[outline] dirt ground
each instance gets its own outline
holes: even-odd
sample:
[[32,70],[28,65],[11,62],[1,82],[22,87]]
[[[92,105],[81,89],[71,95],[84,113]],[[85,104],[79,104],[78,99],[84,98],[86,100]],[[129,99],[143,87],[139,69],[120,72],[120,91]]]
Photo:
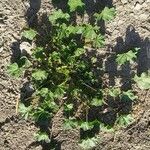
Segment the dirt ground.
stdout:
[[[33,122],[21,120],[16,114],[16,105],[17,101],[20,96],[20,90],[25,80],[13,78],[8,75],[6,71],[6,67],[10,62],[13,54],[16,59],[18,56],[21,43],[20,36],[22,29],[28,25],[32,25],[36,18],[40,18],[41,14],[50,12],[53,8],[49,0],[29,0],[1,0],[0,3],[0,150],[50,150],[49,145],[45,145],[41,143],[36,142],[33,135],[38,129]],[[133,47],[137,47],[141,48],[136,68],[138,74],[149,69],[150,69],[150,43],[149,39],[150,35],[150,0],[108,0],[108,5],[116,6],[117,16],[112,22],[105,24],[106,40],[106,45],[105,50],[110,51],[119,52],[123,50],[128,50]],[[96,150],[150,150],[150,144],[150,92],[138,90],[139,99],[133,106],[133,113],[135,117],[135,122],[127,128],[118,130],[114,133],[109,133],[101,132],[99,137],[101,137]],[[55,149],[62,150],[80,150],[77,144],[79,139],[79,131],[75,130],[67,132],[62,131],[62,124],[61,111],[54,117],[54,138],[57,145]],[[114,60],[108,57],[106,65],[108,73],[110,79],[115,77],[117,68],[112,67],[114,64]],[[86,0],[89,4],[87,9],[92,9],[93,0]],[[122,68],[121,77],[127,74],[127,68]],[[15,41],[20,41],[19,43]]]

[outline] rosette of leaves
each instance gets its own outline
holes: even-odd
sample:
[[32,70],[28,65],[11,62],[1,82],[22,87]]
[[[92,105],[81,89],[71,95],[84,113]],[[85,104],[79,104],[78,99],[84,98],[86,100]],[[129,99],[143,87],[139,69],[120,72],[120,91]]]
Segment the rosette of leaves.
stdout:
[[[84,132],[92,130],[95,126],[99,125],[99,121],[88,121],[88,111],[83,115],[86,116],[86,120],[81,118],[80,122],[75,116],[70,115],[72,111],[76,111],[74,107],[74,102],[78,102],[81,106],[83,104],[87,110],[94,107],[99,108],[104,104],[103,95],[101,88],[101,83],[99,83],[95,73],[91,68],[92,61],[87,58],[85,46],[91,47],[95,49],[100,48],[104,45],[104,36],[99,32],[100,31],[96,20],[94,25],[82,22],[77,25],[73,23],[70,16],[79,10],[84,8],[85,3],[81,0],[68,0],[69,13],[59,9],[52,12],[49,18],[51,25],[51,29],[50,34],[45,47],[39,46],[40,44],[32,50],[31,60],[31,64],[29,68],[30,80],[34,86],[35,92],[30,98],[31,104],[31,108],[30,106],[26,108],[22,104],[20,108],[24,110],[20,112],[26,117],[31,116],[38,122],[44,120],[52,119],[59,109],[63,107],[64,111],[68,114],[64,120],[64,128],[69,130],[75,128],[81,128]],[[88,138],[82,141],[80,145],[84,148],[92,148],[96,146],[97,140],[94,136],[93,138]],[[101,13],[101,19],[106,20],[111,20],[114,16],[114,10],[106,8]],[[29,40],[36,40],[38,33],[32,29],[24,31],[22,35]],[[9,68],[11,74],[13,75],[18,74],[18,77],[22,71],[21,68],[24,68],[26,71],[25,65],[19,66],[19,62]],[[36,136],[38,141],[49,141],[49,136],[44,133],[39,132]],[[74,112],[71,114],[73,115],[76,113]]]

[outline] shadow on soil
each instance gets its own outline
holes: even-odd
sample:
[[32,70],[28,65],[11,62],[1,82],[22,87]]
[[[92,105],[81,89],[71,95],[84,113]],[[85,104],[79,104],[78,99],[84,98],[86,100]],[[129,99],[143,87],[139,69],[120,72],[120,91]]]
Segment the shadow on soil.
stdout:
[[[136,47],[140,48],[137,61],[136,71],[139,75],[143,72],[147,71],[150,66],[150,54],[149,50],[150,46],[150,42],[148,38],[142,39],[133,26],[129,25],[126,30],[126,34],[125,38],[119,36],[116,40],[117,45],[113,46],[109,45],[109,46],[104,48],[108,50],[103,55],[98,52],[94,51],[88,51],[86,60],[91,60],[92,57],[96,57],[97,61],[91,69],[97,77],[100,82],[105,82],[102,80],[106,80],[106,85],[101,85],[101,87],[107,87],[115,85],[115,78],[120,78],[122,83],[122,90],[126,91],[127,90],[131,89],[132,79],[134,75],[131,70],[130,64],[122,65],[118,72],[118,66],[115,60],[116,59],[116,55],[122,53],[127,52],[132,49]],[[116,120],[117,114],[128,114],[132,109],[132,101],[122,101],[118,99],[117,101],[112,98],[107,98],[107,105],[100,107],[94,107],[89,110],[89,117],[88,115],[90,121],[97,119],[106,124],[113,126]],[[41,4],[41,0],[30,0],[30,7],[27,12],[26,17],[27,15],[27,21],[30,27],[31,27],[38,31],[39,35],[35,41],[37,46],[41,46],[46,47],[47,42],[48,43],[51,26],[47,18],[47,14],[43,14],[39,23],[37,20],[37,12],[39,11]],[[106,0],[97,0],[96,2],[92,0],[86,0],[85,5],[86,11],[90,17],[90,23],[94,22],[91,17],[93,13],[103,9],[105,6],[112,7],[112,1],[110,0],[106,2]],[[20,48],[21,41],[17,41],[12,44],[12,56],[11,61],[14,62],[18,62],[18,61],[22,55]],[[40,144],[43,148],[43,150],[47,150],[52,145],[57,149],[60,150],[61,143],[56,142],[52,135],[52,144],[34,142],[27,148]],[[22,90],[21,98],[24,103],[24,98],[30,97],[34,91],[29,92],[25,89],[30,88],[30,84],[26,83],[22,86]],[[49,135],[51,134],[49,130],[49,122],[43,124],[41,122],[36,124],[39,126],[42,131],[46,131]],[[59,3],[55,3],[54,6],[62,9],[65,11],[68,9],[65,4],[66,1],[62,1],[63,4]],[[101,32],[105,35],[105,23],[100,21],[100,26],[102,30]],[[92,134],[98,133],[101,130],[96,126]],[[99,76],[104,76],[104,74],[108,74],[108,79],[105,78],[99,79]],[[81,138],[85,136],[85,134],[90,134],[85,132],[81,131]],[[103,68],[102,64],[104,64],[105,71],[101,68]],[[45,37],[44,39],[40,37]],[[108,53],[111,51],[112,53]]]
[[25,15],[26,19],[28,23],[29,27],[33,27],[36,26],[37,22],[38,22],[37,15],[37,14],[41,7],[41,0],[35,0],[37,1],[33,0],[29,0],[30,4],[30,6],[27,11]]

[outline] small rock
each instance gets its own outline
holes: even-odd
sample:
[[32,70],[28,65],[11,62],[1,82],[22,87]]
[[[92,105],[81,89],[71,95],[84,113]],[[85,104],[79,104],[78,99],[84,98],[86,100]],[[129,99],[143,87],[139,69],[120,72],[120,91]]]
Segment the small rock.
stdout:
[[138,3],[137,3],[134,8],[136,10],[140,10],[142,7],[142,5]]
[[29,83],[26,83],[25,88],[25,89],[28,93],[32,93],[34,90],[33,86]]
[[3,50],[3,47],[0,47],[0,54]]
[[20,45],[21,54],[23,55],[23,56],[27,54],[31,55],[33,53],[31,52],[32,46],[27,42],[22,42]]
[[118,26],[124,23],[124,21],[123,20],[119,20],[118,22]]

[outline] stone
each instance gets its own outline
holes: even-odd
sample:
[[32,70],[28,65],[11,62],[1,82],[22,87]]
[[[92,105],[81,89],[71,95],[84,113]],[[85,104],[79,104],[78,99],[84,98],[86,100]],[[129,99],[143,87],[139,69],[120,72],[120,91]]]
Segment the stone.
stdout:
[[32,49],[32,45],[29,44],[31,43],[26,42],[22,42],[20,45],[21,54],[23,55],[23,56],[27,54],[31,55],[32,54],[31,49]]
[[0,54],[3,50],[3,47],[0,47]]
[[142,7],[142,5],[138,3],[137,3],[134,8],[136,10],[140,10]]

